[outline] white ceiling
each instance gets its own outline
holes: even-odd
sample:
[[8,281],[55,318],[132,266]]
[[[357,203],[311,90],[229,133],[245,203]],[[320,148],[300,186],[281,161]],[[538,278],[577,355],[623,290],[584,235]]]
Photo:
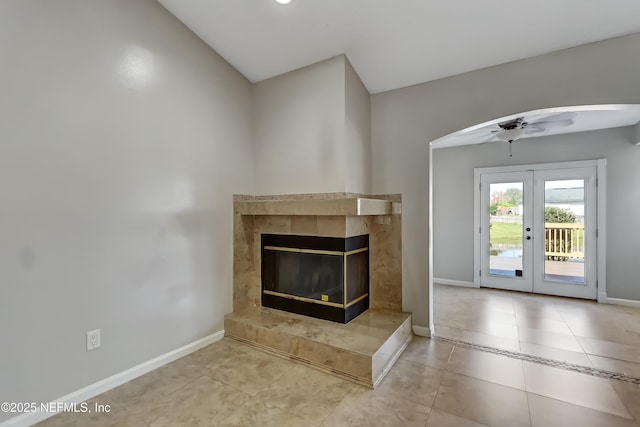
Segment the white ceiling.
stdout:
[[376,93],[605,39],[640,31],[640,0],[539,0],[535,2],[507,0],[295,0],[285,7],[272,0],[157,0],[251,81],[257,82],[343,53],[347,55],[369,91]]

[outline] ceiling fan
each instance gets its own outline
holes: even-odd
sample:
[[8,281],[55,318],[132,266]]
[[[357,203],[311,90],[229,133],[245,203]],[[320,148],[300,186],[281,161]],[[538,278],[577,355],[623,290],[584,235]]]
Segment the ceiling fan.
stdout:
[[497,140],[509,143],[509,157],[512,157],[512,143],[517,140],[527,135],[541,133],[553,129],[571,126],[574,122],[573,118],[576,114],[572,112],[567,112],[545,117],[537,118],[532,117],[528,118],[523,116],[476,130],[470,133],[478,133],[489,134],[489,138],[483,142],[489,142]]

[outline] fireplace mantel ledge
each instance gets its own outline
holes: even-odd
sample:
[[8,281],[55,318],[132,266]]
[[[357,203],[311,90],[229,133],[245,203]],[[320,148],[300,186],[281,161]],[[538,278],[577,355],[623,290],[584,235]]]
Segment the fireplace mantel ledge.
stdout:
[[305,215],[328,216],[371,216],[397,214],[401,214],[401,203],[381,199],[359,198],[343,198],[341,199],[322,199],[278,200],[236,201],[234,205],[234,213],[244,215]]

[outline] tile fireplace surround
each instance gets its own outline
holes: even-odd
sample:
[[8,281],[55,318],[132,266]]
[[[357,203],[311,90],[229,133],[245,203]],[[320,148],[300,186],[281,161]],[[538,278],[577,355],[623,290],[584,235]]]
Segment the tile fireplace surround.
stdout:
[[[411,314],[402,312],[401,195],[367,196],[346,193],[266,196],[234,196],[234,281],[233,312],[225,317],[225,331],[227,336],[260,349],[372,387],[379,383],[412,338]],[[370,309],[345,325],[268,308],[261,306],[261,234],[275,234],[342,238],[368,234],[370,251]]]

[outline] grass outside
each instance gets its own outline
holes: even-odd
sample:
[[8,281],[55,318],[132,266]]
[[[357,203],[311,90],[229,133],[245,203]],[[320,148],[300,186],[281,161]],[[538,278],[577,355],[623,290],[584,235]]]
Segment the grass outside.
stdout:
[[[522,244],[523,229],[522,224],[497,222],[492,222],[490,232],[490,242],[493,244]],[[577,239],[578,237],[582,243],[584,240],[584,229],[578,229],[573,235],[573,245],[577,245]]]
[[497,222],[492,222],[490,230],[490,242],[493,244],[522,244],[523,227],[522,224]]

